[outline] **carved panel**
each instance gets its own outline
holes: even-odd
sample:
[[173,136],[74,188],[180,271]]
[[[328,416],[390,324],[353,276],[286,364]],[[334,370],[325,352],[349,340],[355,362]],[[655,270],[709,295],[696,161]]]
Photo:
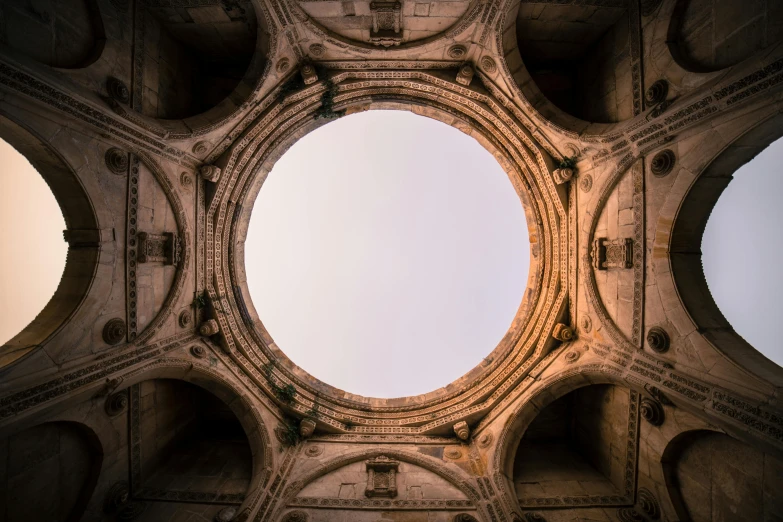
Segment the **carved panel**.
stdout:
[[372,20],[372,26],[370,34],[370,41],[375,44],[386,47],[399,45],[402,41],[402,25],[401,20],[402,4],[398,1],[382,1],[380,2],[371,2],[370,9]]
[[179,237],[173,233],[154,234],[145,232],[138,233],[139,244],[138,259],[139,263],[157,262],[161,262],[167,265],[178,265],[181,259],[181,243]]
[[595,238],[593,245],[592,253],[593,267],[599,270],[606,270],[612,268],[622,268],[627,269],[633,267],[633,239],[629,238],[609,240],[606,238]]
[[393,498],[397,496],[397,491],[396,476],[399,466],[399,461],[384,456],[380,456],[366,461],[366,467],[368,474],[368,479],[365,494],[368,498],[374,498],[378,497]]

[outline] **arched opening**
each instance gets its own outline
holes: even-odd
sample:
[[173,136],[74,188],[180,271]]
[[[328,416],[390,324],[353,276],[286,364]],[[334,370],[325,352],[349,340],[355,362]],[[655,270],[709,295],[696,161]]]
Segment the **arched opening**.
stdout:
[[78,522],[82,517],[95,488],[102,461],[102,451],[96,435],[83,425],[69,422],[52,422],[38,425],[0,441],[0,519],[7,520],[53,521]]
[[[631,67],[628,6],[624,0],[586,5],[561,5],[554,2],[520,3],[516,21],[516,42],[525,68],[540,92],[553,104],[566,113],[586,121],[604,123],[621,121],[633,117],[633,97],[630,80]],[[542,103],[534,97],[529,97],[534,105]]]
[[181,119],[201,114],[223,103],[234,108],[240,106],[253,90],[263,71],[268,50],[268,37],[263,15],[259,16],[250,0],[233,1],[175,8],[158,3],[145,5],[145,86],[142,111],[145,115],[162,119]]
[[779,2],[743,2],[739,0],[678,0],[670,23],[667,44],[674,59],[683,68],[692,72],[706,72],[717,71],[737,64],[781,39],[783,32],[780,27],[780,21],[783,17],[783,9]]
[[783,483],[783,462],[778,458],[721,433],[706,431],[695,431],[685,433],[674,439],[666,449],[662,458],[668,489],[680,519],[695,522],[711,522],[717,520],[751,521],[770,520],[783,517],[783,503],[780,498],[779,492]]
[[[723,315],[735,331],[770,360],[783,367],[783,350],[768,326],[776,322],[777,297],[783,292],[783,279],[779,277],[777,259],[783,248],[783,235],[769,229],[769,224],[783,221],[783,211],[775,195],[783,191],[783,181],[779,174],[779,166],[783,158],[783,140],[778,140],[736,171],[713,208],[706,225],[702,242],[702,263],[707,284],[711,294]],[[736,247],[741,237],[741,248]]]
[[226,403],[205,389],[187,382],[169,379],[155,379],[141,382],[129,391],[137,397],[131,397],[130,428],[131,437],[130,446],[139,450],[139,460],[131,459],[131,475],[137,477],[138,483],[133,484],[133,499],[150,501],[142,520],[160,520],[162,515],[178,508],[165,505],[171,502],[192,502],[208,505],[241,505],[251,484],[254,460],[247,434],[236,414]]
[[[741,335],[755,336],[762,332],[752,332],[749,320],[763,319],[767,311],[755,306],[765,300],[779,278],[763,278],[763,273],[748,273],[752,270],[763,270],[764,259],[751,259],[756,252],[750,242],[755,241],[759,252],[777,240],[762,232],[769,222],[766,216],[751,226],[762,227],[757,230],[741,228],[740,224],[745,220],[753,218],[755,210],[773,194],[768,185],[758,185],[746,194],[744,208],[737,208],[728,203],[726,217],[716,216],[716,227],[709,238],[704,235],[708,220],[720,197],[740,168],[758,155],[780,136],[781,118],[776,116],[755,127],[725,149],[707,165],[690,188],[679,210],[673,226],[669,248],[673,278],[682,302],[702,335],[721,352],[742,368],[773,383],[781,382],[781,368],[767,359],[766,353],[780,357],[766,338],[756,337],[762,345],[754,347]],[[702,260],[703,240],[716,239],[714,245],[716,256],[711,260]],[[720,252],[736,260],[735,252],[726,254],[729,247],[745,254],[739,263],[731,266],[721,256]],[[724,309],[735,315],[730,322],[717,306],[711,288],[720,293]],[[748,277],[762,277],[761,281],[756,281],[756,288],[740,288],[736,285]],[[757,195],[757,200],[747,200],[757,188],[765,192],[764,196]],[[708,287],[704,271],[708,269],[715,271]],[[733,327],[736,318],[746,331],[737,333]],[[754,171],[741,173],[750,182],[755,181]],[[759,293],[741,296],[729,295],[731,291]],[[774,164],[777,147],[772,147],[769,160]],[[773,171],[767,167],[766,173],[775,184]],[[728,230],[741,230],[732,236]],[[748,263],[758,263],[752,268]],[[743,310],[736,309],[739,303]],[[753,169],[752,162],[747,167]]]
[[96,0],[70,0],[66,2],[52,2],[40,0],[5,0],[0,8],[3,23],[0,25],[1,41],[9,47],[39,62],[56,68],[73,69],[83,68],[91,64],[99,58],[105,43],[105,32]]
[[[628,490],[626,471],[629,442],[635,449],[638,430],[638,410],[636,394],[632,394],[626,387],[600,384],[580,388],[561,397],[544,407],[526,428],[517,448],[513,463],[513,485],[521,507],[533,508],[546,505],[557,505],[559,496],[582,497],[598,496],[612,499],[614,505],[634,492]],[[583,504],[596,501],[578,501]],[[636,470],[627,470],[633,474]]]
[[65,224],[60,208],[54,196],[44,180],[27,160],[9,144],[0,140],[0,224],[3,233],[0,237],[0,291],[4,297],[0,302],[0,316],[4,317],[0,325],[0,342],[4,344],[31,323],[52,297],[60,282],[66,262],[67,246],[62,237]]
[[246,278],[255,309],[277,345],[296,364],[324,382],[356,394],[380,398],[418,395],[447,385],[477,366],[507,335],[524,297],[530,259],[525,211],[513,186],[497,160],[474,139],[443,123],[404,111],[370,111],[342,118],[303,137],[275,164],[256,200],[244,246]]
[[[22,176],[32,181],[37,173],[41,175],[59,205],[58,212],[43,201],[36,201],[13,212],[19,203],[20,192],[2,190],[3,208],[0,215],[6,243],[0,255],[3,265],[2,284],[6,296],[18,296],[14,299],[4,299],[2,307],[13,307],[6,317],[15,316],[14,322],[3,322],[3,345],[0,354],[0,368],[11,364],[41,345],[55,333],[81,304],[89,289],[97,266],[101,242],[100,232],[90,200],[77,177],[59,156],[29,132],[0,115],[0,136],[12,147],[3,146],[4,162],[0,175],[8,189],[22,182]],[[11,244],[19,229],[25,227],[25,220],[20,218],[29,212],[26,222],[42,226],[46,234],[39,237],[27,237],[31,250],[25,251],[18,242]],[[15,292],[10,285],[24,284],[34,288],[44,281],[52,282],[55,278],[59,281],[52,297],[52,287],[42,289],[36,302],[18,288]],[[67,245],[67,257],[57,253],[55,245],[63,241],[62,225],[57,223],[63,217],[65,222]],[[35,266],[47,271],[47,275],[39,276],[30,272]],[[54,238],[54,228],[59,228],[58,239]],[[13,269],[11,263],[16,263],[18,271],[9,273]],[[25,256],[35,256],[38,251],[38,259],[29,259]],[[28,278],[41,277],[33,283]]]

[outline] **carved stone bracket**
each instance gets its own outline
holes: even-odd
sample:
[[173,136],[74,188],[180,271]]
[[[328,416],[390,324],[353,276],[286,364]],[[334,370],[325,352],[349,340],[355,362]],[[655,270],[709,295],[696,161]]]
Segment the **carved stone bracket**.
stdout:
[[218,323],[215,319],[209,319],[201,324],[199,331],[200,335],[208,337],[215,335],[220,331]]
[[455,433],[460,440],[467,441],[470,434],[470,430],[468,425],[466,421],[461,421],[453,425],[453,429]]
[[456,77],[456,82],[464,86],[469,86],[472,80],[475,73],[474,68],[470,65],[466,64],[461,66]]
[[569,168],[559,168],[553,171],[553,177],[554,181],[558,184],[565,184],[573,178],[574,173],[573,169]]
[[181,257],[181,242],[179,237],[173,233],[154,234],[145,232],[138,233],[139,242],[138,259],[139,263],[158,262],[162,262],[167,265],[175,265],[179,264]]
[[400,45],[402,41],[402,21],[401,17],[402,5],[399,1],[370,2],[370,9],[372,20],[372,27],[370,33],[370,42],[377,45],[387,47]]
[[575,336],[574,330],[569,326],[562,323],[555,324],[552,334],[552,336],[556,339],[563,342],[568,342],[573,340]]
[[365,495],[370,498],[382,497],[387,498],[393,498],[397,496],[396,474],[399,467],[399,461],[384,456],[380,456],[366,461],[366,469],[368,473],[368,480]]
[[311,85],[317,82],[318,78],[317,71],[312,65],[306,64],[300,68],[300,73],[305,84],[306,85]]
[[633,238],[628,238],[609,240],[606,238],[596,238],[593,243],[592,258],[594,268],[600,270],[604,270],[612,268],[623,268],[627,269],[633,267]]
[[641,403],[640,411],[643,418],[653,425],[658,426],[662,425],[665,419],[663,407],[660,402],[648,398],[644,398]]
[[205,165],[200,168],[200,173],[203,179],[210,182],[215,183],[219,180],[221,173],[221,169],[213,165]]
[[310,437],[314,433],[316,426],[315,420],[309,418],[301,419],[299,430],[300,437],[304,439]]

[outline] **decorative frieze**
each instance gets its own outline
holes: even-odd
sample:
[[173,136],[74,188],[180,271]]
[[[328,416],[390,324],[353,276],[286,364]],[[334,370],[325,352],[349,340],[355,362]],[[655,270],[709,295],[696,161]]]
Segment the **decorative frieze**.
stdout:
[[137,261],[141,263],[161,262],[166,265],[179,265],[181,258],[181,244],[180,239],[177,234],[164,232],[163,234],[155,234],[144,232],[138,233],[139,245]]
[[633,267],[633,238],[625,238],[610,240],[606,238],[596,238],[593,243],[593,246],[591,254],[594,268],[600,270],[606,270],[612,268],[618,268],[627,269]]
[[397,491],[396,476],[399,466],[399,461],[383,456],[378,457],[365,461],[368,478],[365,494],[368,498],[376,498],[380,497],[389,498],[393,498],[397,496]]

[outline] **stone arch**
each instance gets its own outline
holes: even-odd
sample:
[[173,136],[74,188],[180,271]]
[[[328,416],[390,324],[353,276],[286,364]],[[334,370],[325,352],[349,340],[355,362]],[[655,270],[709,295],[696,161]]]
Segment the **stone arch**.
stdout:
[[[143,14],[145,29],[145,59],[147,70],[155,71],[154,78],[146,82],[140,111],[146,116],[160,120],[187,120],[187,129],[197,129],[202,132],[235,113],[247,101],[269,69],[269,55],[272,48],[270,33],[272,27],[262,3],[254,0],[241,0],[210,5],[194,5],[175,10],[161,5],[147,5]],[[188,137],[189,132],[181,136],[175,132],[174,137]]]
[[702,336],[738,366],[771,383],[783,383],[783,370],[769,360],[736,333],[720,311],[708,288],[701,261],[701,243],[706,225],[713,208],[725,188],[732,179],[734,172],[782,135],[783,116],[776,115],[757,125],[734,140],[705,163],[690,186],[686,188],[672,227],[668,246],[672,277],[678,294],[690,318]]
[[684,0],[677,0],[669,23],[666,43],[676,63],[688,72],[703,73],[717,71],[733,66],[749,58],[759,51],[780,40],[780,34],[775,35],[773,22],[780,19],[781,13],[774,3],[771,8],[764,4],[748,4],[737,0],[727,1],[710,0],[706,1]]
[[81,306],[90,291],[98,265],[102,239],[95,208],[84,186],[64,158],[31,131],[14,122],[4,114],[0,114],[0,136],[28,160],[44,179],[53,193],[62,211],[67,228],[65,232],[69,244],[66,263],[62,279],[52,298],[34,320],[0,349],[0,368],[5,368],[31,353],[58,332]]
[[782,515],[783,507],[776,498],[781,486],[781,471],[783,463],[779,458],[718,431],[704,429],[683,432],[674,437],[667,445],[661,459],[666,486],[678,519],[696,522],[707,522],[721,518],[746,521],[759,520]]
[[48,3],[19,0],[8,0],[2,5],[3,24],[1,41],[9,48],[36,61],[55,68],[68,69],[82,69],[92,64],[100,57],[106,43],[106,36],[97,0],[74,0],[70,2],[52,2]]
[[[103,450],[96,434],[84,424],[68,421],[54,421],[35,425],[0,441],[0,458],[5,464],[0,470],[0,516],[9,520],[59,520],[74,522],[81,520],[97,484],[103,459]],[[56,491],[57,495],[41,494],[45,487],[48,494]]]
[[[525,144],[523,156],[515,156],[516,152],[508,149],[514,148],[491,133],[496,129],[484,114],[476,114],[474,120],[449,103],[439,104],[439,99],[410,87],[404,95],[390,95],[388,89],[380,88],[349,92],[337,99],[349,112],[372,109],[396,108],[408,110],[443,121],[474,137],[493,154],[507,171],[523,203],[529,225],[540,229],[540,212],[547,212],[544,206],[535,207],[538,200],[534,195],[550,189],[538,185],[530,176],[547,169],[545,155],[525,140],[527,136],[523,133],[519,136]],[[222,176],[226,176],[226,170],[242,168],[241,180],[232,190],[237,194],[238,202],[232,221],[221,234],[227,234],[223,245],[241,245],[245,236],[253,201],[273,163],[299,138],[322,123],[322,120],[307,120],[301,111],[288,113],[280,125],[285,132],[275,138],[260,157],[235,147],[219,164],[227,166]],[[241,296],[248,295],[241,258],[241,246],[223,258],[231,261],[229,267],[232,272],[234,292],[229,291],[227,297],[235,303],[245,302],[237,306],[244,316],[239,318],[259,345],[274,345],[271,337],[259,326],[261,322],[250,302]],[[533,313],[533,300],[541,285],[540,240],[531,239],[531,267],[527,293],[512,329],[523,325],[527,316]],[[298,377],[304,377],[307,384],[320,391],[332,388],[310,376],[287,359],[284,354],[275,348],[275,356]],[[508,341],[515,337],[508,335],[492,355],[492,367],[513,349]],[[475,368],[456,382],[465,382],[476,378],[487,371],[487,366]],[[424,396],[433,399],[446,396],[458,387],[451,385]],[[367,399],[381,406],[403,404],[408,401],[397,399]],[[340,390],[330,389],[334,396],[347,398],[350,405],[353,397]],[[305,100],[295,104],[302,106],[309,101]],[[378,101],[373,101],[373,94],[379,97]]]
[[258,505],[273,468],[274,454],[271,450],[271,439],[258,408],[254,406],[253,399],[240,389],[238,384],[229,379],[222,373],[207,365],[177,359],[163,358],[150,363],[123,376],[122,387],[131,393],[129,404],[132,410],[134,398],[133,393],[142,393],[138,387],[144,382],[159,380],[166,380],[190,384],[213,396],[228,407],[241,425],[250,447],[252,472],[244,498],[237,512],[252,511]]
[[[514,411],[510,413],[509,419],[500,432],[493,458],[493,472],[499,474],[505,478],[499,486],[504,488],[508,497],[515,499],[513,504],[518,505],[517,495],[512,482],[514,475],[514,466],[517,450],[528,428],[536,419],[543,410],[567,396],[579,390],[594,386],[608,385],[627,388],[627,383],[608,373],[594,369],[583,368],[573,370],[548,381],[543,381],[527,400],[517,406]],[[637,393],[631,389],[632,394]]]
[[[628,49],[631,36],[628,27],[632,11],[625,1],[609,2],[602,7],[575,5],[561,5],[548,3],[530,4],[516,0],[509,3],[502,22],[502,50],[509,76],[513,78],[529,108],[546,120],[568,132],[580,133],[592,122],[597,130],[607,124],[626,120],[634,116],[633,92],[629,85],[614,81],[614,71],[618,66],[627,69],[627,77],[632,73]],[[602,16],[593,16],[596,10],[605,11]]]
[[478,493],[470,483],[470,477],[455,468],[447,468],[438,459],[398,449],[376,447],[363,450],[356,451],[333,458],[305,472],[301,475],[292,478],[290,482],[283,492],[274,515],[270,520],[277,520],[290,501],[308,484],[314,480],[330,472],[358,461],[384,456],[419,466],[439,476],[457,488],[472,501],[478,510],[481,498]]

